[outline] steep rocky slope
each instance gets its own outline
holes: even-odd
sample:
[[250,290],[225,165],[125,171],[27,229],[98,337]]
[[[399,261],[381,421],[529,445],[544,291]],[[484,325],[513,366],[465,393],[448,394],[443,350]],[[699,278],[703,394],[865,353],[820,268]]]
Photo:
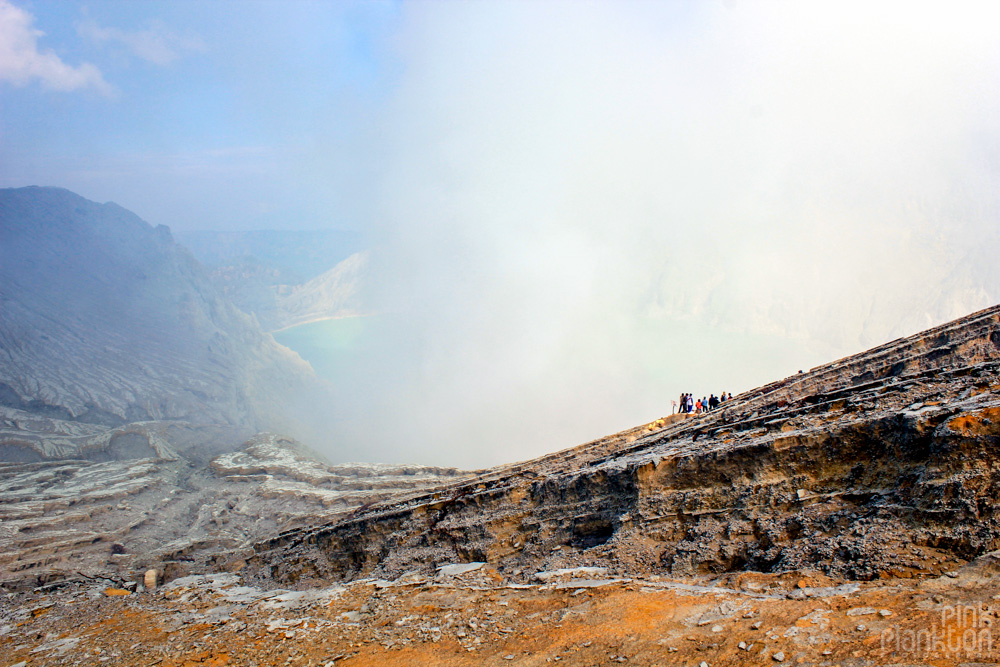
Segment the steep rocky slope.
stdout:
[[255,432],[266,427],[282,429],[311,405],[329,406],[324,387],[304,361],[277,343],[214,286],[205,269],[161,227],[155,229],[116,204],[97,204],[55,187],[0,190],[0,584],[17,588],[54,584],[97,576],[126,579],[148,565],[171,575],[236,559],[253,542],[290,526],[325,521],[399,492],[436,486],[467,475],[456,470],[397,465],[357,464],[330,465],[287,437]]
[[473,480],[437,492],[381,504],[334,523],[293,530],[261,544],[246,573],[259,579],[301,585],[370,576],[395,577],[407,571],[429,571],[443,562],[485,561],[507,575],[582,565],[600,565],[619,575],[637,572],[682,576],[749,570],[769,572],[811,568],[832,576],[863,580],[887,576],[908,577],[938,574],[947,561],[973,558],[1000,545],[998,465],[1000,460],[1000,313],[997,307],[745,393],[711,414],[668,419],[535,460],[490,470]]
[[63,189],[33,187],[0,191],[0,373],[0,404],[2,423],[0,447],[9,457],[66,456],[76,444],[94,445],[97,439],[110,437],[106,431],[130,422],[172,420],[283,429],[299,398],[323,391],[308,365],[261,330],[251,317],[240,311],[213,286],[201,264],[173,240],[167,227],[154,228],[115,204],[96,204]]

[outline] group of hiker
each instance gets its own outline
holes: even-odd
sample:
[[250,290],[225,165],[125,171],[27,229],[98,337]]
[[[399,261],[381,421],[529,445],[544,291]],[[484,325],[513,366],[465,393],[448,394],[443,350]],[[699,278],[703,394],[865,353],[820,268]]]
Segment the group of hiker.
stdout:
[[[695,399],[691,393],[682,393],[680,397],[678,413],[693,413],[698,414],[710,411],[715,409],[725,402],[732,399],[732,393],[722,392],[721,396],[718,397],[712,394],[707,398]],[[672,407],[676,408],[678,404],[675,400]]]

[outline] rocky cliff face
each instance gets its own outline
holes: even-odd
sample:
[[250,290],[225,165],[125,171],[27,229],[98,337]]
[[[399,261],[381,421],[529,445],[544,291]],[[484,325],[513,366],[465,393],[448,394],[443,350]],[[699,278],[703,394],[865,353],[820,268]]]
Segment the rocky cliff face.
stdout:
[[518,572],[596,564],[621,573],[640,571],[679,576],[747,570],[774,572],[805,568],[851,579],[939,574],[947,561],[971,558],[1000,546],[1000,477],[1000,306],[748,392],[706,415],[671,418],[536,460],[491,470],[470,481],[436,492],[378,505],[336,523],[291,531],[260,544],[246,574],[288,583],[396,575],[453,561],[485,561],[516,580]]
[[251,317],[240,311],[213,286],[205,270],[186,250],[174,242],[167,227],[154,228],[115,204],[97,204],[62,189],[33,187],[0,191],[0,370],[0,407],[3,411],[2,448],[13,457],[15,448],[29,449],[42,456],[68,455],[76,444],[93,444],[93,437],[104,437],[97,426],[111,428],[138,421],[177,420],[282,429],[287,425],[286,415],[299,397],[322,390],[307,364],[263,332]]

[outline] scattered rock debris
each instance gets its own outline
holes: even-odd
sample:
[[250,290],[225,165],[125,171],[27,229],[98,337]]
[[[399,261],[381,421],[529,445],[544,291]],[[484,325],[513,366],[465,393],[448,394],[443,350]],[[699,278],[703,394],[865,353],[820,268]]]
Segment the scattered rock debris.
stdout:
[[[991,596],[1000,594],[1000,582],[990,578],[989,564],[981,560],[959,570],[962,600],[944,608],[932,599],[933,592],[954,586],[954,578],[868,582],[851,589],[841,588],[821,600],[789,598],[781,593],[795,588],[795,573],[757,576],[772,594],[757,594],[735,575],[680,581],[635,577],[587,591],[583,601],[568,589],[543,584],[513,587],[487,564],[446,580],[363,580],[303,591],[247,587],[238,575],[227,573],[182,577],[154,590],[111,597],[95,586],[75,583],[51,591],[8,594],[0,613],[0,652],[7,665],[161,665],[165,667],[216,666],[352,666],[526,664],[558,663],[580,667],[603,664],[736,666],[758,657],[769,662],[818,665],[949,664],[947,650],[934,653],[897,642],[897,637],[914,637],[919,633],[989,629],[1000,614]],[[995,650],[984,638],[973,663],[1000,660],[1000,642]],[[866,625],[858,626],[851,610],[877,608],[894,615],[864,614]],[[702,624],[709,617],[725,617],[724,623]]]

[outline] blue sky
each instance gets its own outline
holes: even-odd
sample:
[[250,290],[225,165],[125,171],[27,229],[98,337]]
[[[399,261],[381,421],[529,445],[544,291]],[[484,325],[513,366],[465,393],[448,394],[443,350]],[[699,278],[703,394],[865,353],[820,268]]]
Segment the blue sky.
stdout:
[[[13,82],[9,63],[7,81],[1,81],[0,185],[52,184],[67,187],[96,200],[115,200],[153,222],[191,228],[360,226],[350,200],[358,197],[358,138],[365,134],[391,90],[399,68],[391,54],[391,38],[400,10],[394,3],[270,2],[4,2],[4,13],[15,30],[27,20],[38,35],[34,51],[55,56],[66,67]],[[314,163],[323,150],[324,181],[321,187],[303,165]],[[82,68],[98,72],[93,78],[78,80]]]

